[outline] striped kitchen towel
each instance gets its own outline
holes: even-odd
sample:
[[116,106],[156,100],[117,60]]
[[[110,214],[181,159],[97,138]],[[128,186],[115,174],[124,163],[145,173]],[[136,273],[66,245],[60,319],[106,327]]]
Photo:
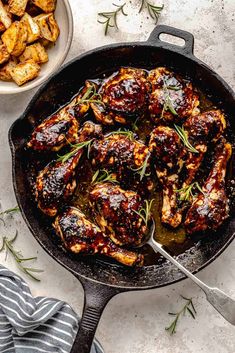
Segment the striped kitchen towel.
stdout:
[[[27,284],[18,276],[7,269],[0,265],[0,353],[31,353],[35,352],[56,353],[66,353],[70,352],[78,327],[78,318],[76,314],[69,305],[64,302],[55,299],[43,297],[33,298]],[[99,343],[95,341],[90,353],[104,353]]]

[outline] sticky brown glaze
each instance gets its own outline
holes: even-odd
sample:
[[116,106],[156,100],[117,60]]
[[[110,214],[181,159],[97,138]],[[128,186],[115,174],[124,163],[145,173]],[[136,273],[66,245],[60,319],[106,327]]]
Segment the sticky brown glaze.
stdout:
[[163,126],[159,126],[153,130],[150,136],[149,148],[154,165],[155,165],[156,173],[163,187],[163,202],[161,219],[163,223],[167,224],[174,228],[179,226],[182,220],[182,215],[177,206],[177,197],[176,190],[179,189],[179,173],[183,166],[186,152],[182,143],[178,135],[174,129]]
[[[220,110],[211,110],[198,115],[189,117],[184,124],[184,128],[187,133],[189,141],[194,148],[198,151],[198,153],[188,152],[188,157],[185,163],[186,172],[186,176],[182,187],[185,188],[191,184],[194,180],[196,174],[208,149],[208,144],[216,142],[220,138],[224,131],[226,127],[226,123],[225,118],[223,114]],[[181,194],[183,197],[183,192]]]
[[88,220],[84,214],[77,208],[73,207],[67,207],[63,213],[56,217],[54,225],[57,234],[61,239],[66,249],[75,254],[94,255],[99,253],[110,257],[127,266],[139,266],[143,265],[143,256],[131,251],[119,247],[110,240],[110,238],[105,235],[98,226]]
[[[149,153],[148,147],[141,142],[118,133],[114,134],[111,133],[107,135],[102,139],[93,143],[91,147],[90,156],[93,167],[100,169],[105,169],[114,173],[115,173],[117,180],[127,187],[131,186],[135,190],[139,190],[144,193],[145,192],[152,189],[153,185],[151,178],[149,176],[150,172]],[[138,173],[138,169],[142,167],[147,159],[147,163],[146,174],[141,181],[140,176]]]
[[67,105],[59,110],[58,112],[47,118],[38,126],[34,130],[31,136],[31,138],[27,145],[28,147],[38,151],[59,151],[63,147],[67,145],[76,141],[78,137],[78,130],[80,125],[77,119],[82,117],[89,109],[89,103],[79,103],[84,95],[91,85],[90,81],[86,81],[85,86],[75,98]]
[[126,245],[139,245],[147,231],[147,227],[143,219],[137,214],[143,206],[140,196],[136,193],[132,191],[125,191],[118,186],[110,183],[101,183],[96,185],[89,195],[90,202],[93,210],[94,210],[94,215],[97,223],[103,232],[108,235],[114,243],[121,246]]
[[190,234],[197,232],[202,232],[208,230],[216,230],[229,215],[229,210],[228,199],[225,190],[225,179],[227,163],[231,156],[232,152],[231,144],[227,142],[224,138],[222,138],[216,148],[216,152],[214,160],[214,164],[205,183],[202,188],[203,193],[200,193],[196,199],[193,202],[186,216],[185,224],[186,232]]
[[[73,193],[76,187],[75,172],[83,152],[84,148],[77,150],[75,146],[75,152],[66,162],[58,161],[52,161],[41,171],[36,179],[35,192],[36,200],[40,209],[47,215],[52,217],[56,215],[59,209],[63,204],[63,202],[68,200]],[[78,136],[78,142],[82,142],[94,138],[100,137],[102,130],[101,126],[87,121],[80,130]]]
[[[151,85],[151,92],[149,100],[149,111],[152,118],[154,119],[157,123],[160,117],[166,121],[178,120],[177,121],[185,120],[185,118],[198,113],[199,98],[197,93],[194,90],[191,82],[184,80],[178,75],[169,70],[164,67],[160,67],[150,71],[148,79]],[[176,117],[168,108],[163,111],[164,105],[166,109],[166,101],[170,99],[171,104],[178,115]]]
[[146,79],[147,74],[146,71],[140,69],[126,68],[121,68],[118,72],[114,74],[105,81],[99,92],[101,94],[103,105],[95,104],[97,103],[91,105],[96,119],[106,125],[112,125],[116,122],[122,124],[126,124],[129,120],[134,120],[138,117],[142,116],[146,110],[149,87],[149,85]]

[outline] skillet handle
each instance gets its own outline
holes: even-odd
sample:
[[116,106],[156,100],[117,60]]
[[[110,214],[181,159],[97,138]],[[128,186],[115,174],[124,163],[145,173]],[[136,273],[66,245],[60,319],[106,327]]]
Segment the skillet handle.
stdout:
[[[186,31],[169,26],[165,25],[157,25],[151,33],[147,41],[148,42],[160,47],[162,47],[168,49],[173,49],[178,52],[185,55],[189,56],[193,56],[194,44],[194,36],[190,33]],[[167,42],[164,41],[159,38],[161,33],[162,34],[168,34],[183,39],[185,42],[184,46],[181,46]]]
[[108,302],[117,294],[123,291],[113,287],[109,287],[101,284],[89,281],[84,280],[80,278],[79,279],[83,286],[85,295],[83,313],[80,324],[79,329],[72,348],[71,353],[90,353],[91,348],[97,327],[104,309]]

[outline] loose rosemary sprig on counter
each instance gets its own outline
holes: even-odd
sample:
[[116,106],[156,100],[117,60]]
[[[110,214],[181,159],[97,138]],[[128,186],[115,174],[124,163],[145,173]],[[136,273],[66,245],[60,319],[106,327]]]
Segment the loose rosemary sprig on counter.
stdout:
[[188,201],[191,199],[189,198],[194,198],[195,196],[193,192],[193,188],[197,188],[200,192],[204,194],[204,193],[198,182],[195,182],[187,186],[180,189],[175,190],[175,192],[180,193],[179,201]]
[[95,184],[99,183],[104,182],[118,183],[118,182],[115,178],[114,174],[110,173],[105,169],[101,169],[96,171],[92,178],[91,184]]
[[90,145],[93,140],[93,139],[86,141],[75,144],[74,144],[69,143],[70,145],[73,149],[67,153],[63,155],[56,155],[58,156],[57,161],[60,162],[64,163],[75,154],[81,149],[84,147],[88,147],[88,149]]
[[4,211],[0,212],[0,216],[14,213],[19,211],[19,207],[17,206],[13,207],[15,208],[10,208]]
[[199,153],[199,151],[192,146],[188,139],[188,135],[186,131],[185,131],[183,127],[177,126],[179,125],[174,124],[175,129],[178,135],[187,149],[191,152],[194,153]]
[[191,315],[194,320],[197,313],[194,306],[192,299],[193,298],[187,298],[181,295],[181,298],[185,300],[186,302],[186,303],[180,311],[176,313],[169,312],[169,315],[174,316],[175,316],[175,318],[171,324],[167,327],[164,329],[166,330],[172,335],[176,333],[176,327],[180,317],[183,315],[183,316],[187,313]]
[[116,27],[118,30],[117,17],[118,13],[122,13],[125,17],[126,16],[128,15],[124,12],[124,8],[126,4],[127,3],[125,3],[121,5],[117,5],[113,3],[113,7],[114,6],[118,8],[114,11],[106,12],[102,12],[98,13],[99,16],[105,20],[99,20],[98,18],[98,22],[105,25],[105,37],[108,33],[109,28],[114,27]]
[[140,181],[142,181],[142,180],[145,176],[149,176],[150,174],[151,173],[146,173],[146,172],[148,165],[148,161],[150,157],[150,153],[148,153],[142,165],[138,168],[131,168],[131,170],[139,174],[140,176]]
[[14,249],[13,244],[17,238],[18,234],[17,230],[15,235],[12,239],[8,239],[5,235],[3,238],[3,242],[0,251],[1,253],[4,249],[6,252],[6,257],[9,252],[12,255],[20,270],[32,279],[39,282],[40,280],[32,273],[40,273],[44,271],[42,270],[30,267],[26,267],[23,263],[34,260],[37,260],[37,257],[24,258],[21,253],[21,252]]
[[157,6],[152,4],[148,1],[146,0],[142,0],[141,3],[141,5],[139,9],[139,13],[144,9],[142,8],[147,7],[148,12],[151,18],[155,20],[155,24],[157,24],[158,20],[162,10],[163,10],[164,6],[165,5],[159,6]]
[[146,200],[144,201],[144,205],[139,211],[133,210],[139,217],[141,217],[145,224],[146,225],[147,225],[149,220],[150,220],[151,215],[151,211],[153,200],[153,199],[150,201]]

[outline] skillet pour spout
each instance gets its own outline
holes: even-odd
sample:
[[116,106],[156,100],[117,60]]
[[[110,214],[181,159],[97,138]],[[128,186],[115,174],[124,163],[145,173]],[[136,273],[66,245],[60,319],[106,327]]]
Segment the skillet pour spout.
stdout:
[[[155,28],[146,42],[122,43],[114,44],[92,50],[76,58],[57,71],[37,92],[22,115],[14,122],[9,132],[9,141],[12,153],[13,183],[16,196],[22,215],[32,234],[49,255],[72,273],[82,283],[85,293],[85,304],[78,334],[71,353],[89,353],[96,329],[102,313],[109,300],[118,293],[134,290],[141,290],[161,287],[174,283],[186,277],[171,264],[160,259],[155,265],[132,269],[110,263],[99,259],[77,258],[63,251],[55,241],[52,228],[46,217],[35,207],[34,201],[29,199],[30,190],[28,181],[29,177],[26,170],[26,165],[30,159],[25,148],[28,138],[37,122],[51,114],[68,101],[76,94],[87,78],[96,78],[106,73],[116,72],[121,66],[137,67],[149,69],[159,66],[165,66],[188,77],[212,97],[212,101],[220,108],[224,110],[232,130],[235,131],[235,120],[231,118],[235,110],[235,96],[233,91],[221,77],[193,55],[194,37],[190,33],[167,26],[160,25]],[[201,240],[196,242],[190,250],[178,256],[178,260],[192,273],[196,273],[217,258],[231,242],[234,238],[235,228],[235,217],[230,217],[226,222],[216,233],[210,234]],[[164,42],[159,37],[162,32],[184,39],[185,43],[183,47]],[[235,163],[232,159],[231,168],[234,176]],[[230,135],[232,142],[234,144],[234,135]]]

